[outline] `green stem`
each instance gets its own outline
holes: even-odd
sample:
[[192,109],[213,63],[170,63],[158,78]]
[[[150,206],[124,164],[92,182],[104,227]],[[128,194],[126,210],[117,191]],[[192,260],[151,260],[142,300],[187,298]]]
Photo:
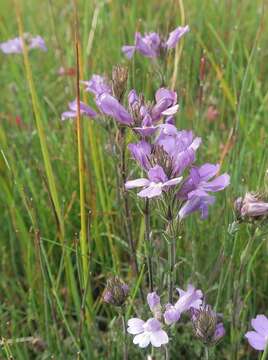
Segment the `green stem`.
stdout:
[[123,313],[121,315],[123,331],[123,360],[128,360],[128,356],[127,341],[127,329],[125,317]]
[[145,243],[146,253],[147,263],[149,282],[149,286],[150,292],[153,292],[153,278],[152,259],[152,243],[150,233],[150,214],[149,199],[146,199],[145,209],[144,213],[145,221]]
[[206,345],[205,350],[205,360],[209,360],[209,349]]
[[267,342],[266,347],[261,358],[261,360],[266,360],[267,359],[268,351],[268,344]]
[[176,232],[174,231],[173,220],[170,220],[167,227],[168,239],[168,257],[169,271],[168,286],[169,302],[173,304],[173,296],[174,276],[174,271],[176,259]]

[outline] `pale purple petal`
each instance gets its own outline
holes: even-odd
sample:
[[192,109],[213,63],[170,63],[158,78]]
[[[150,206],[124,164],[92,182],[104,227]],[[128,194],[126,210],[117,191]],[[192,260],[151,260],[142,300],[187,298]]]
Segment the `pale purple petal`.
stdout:
[[41,36],[37,35],[38,36],[33,37],[30,39],[29,48],[30,49],[38,48],[44,51],[47,51],[47,48],[44,40]]
[[160,346],[168,343],[169,341],[169,339],[167,333],[163,330],[157,330],[159,331],[152,332],[150,336],[150,341],[152,345],[152,346],[156,347],[160,347]]
[[158,196],[160,196],[162,193],[162,183],[157,183],[159,184],[153,184],[143,190],[138,193],[138,196],[142,197],[151,198]]
[[140,348],[144,348],[148,346],[150,342],[150,338],[151,334],[148,332],[144,332],[140,334],[135,336],[133,340],[133,343],[139,345]]
[[143,140],[135,144],[129,144],[128,147],[133,157],[139,164],[143,169],[148,170],[151,166],[149,161],[149,157],[151,153],[151,145],[145,141]]
[[182,181],[183,177],[177,177],[179,178],[174,178],[165,182],[164,184],[163,182],[163,186],[174,186],[178,184]]
[[212,177],[216,176],[220,169],[220,165],[218,164],[213,164],[207,163],[203,165],[198,169],[201,180],[204,181],[210,180]]
[[96,96],[99,96],[104,93],[108,93],[111,94],[112,90],[111,86],[110,85],[105,77],[94,73],[89,81],[81,81],[82,84],[86,85],[86,89],[85,90],[92,93]]
[[224,174],[219,176],[213,180],[209,182],[207,182],[201,185],[202,189],[206,191],[215,192],[221,191],[222,190],[226,188],[230,183],[230,177],[228,174]]
[[156,292],[152,292],[147,295],[147,302],[149,306],[151,311],[154,312],[155,309],[159,307],[160,303],[160,298],[157,294]]
[[188,25],[184,26],[186,27],[179,27],[172,31],[169,35],[169,37],[166,43],[167,49],[174,48],[182,36],[188,32],[190,30]]
[[213,341],[218,342],[225,334],[225,330],[223,324],[224,323],[218,323],[216,327],[216,329],[213,337]]
[[254,331],[250,331],[246,333],[245,336],[248,340],[249,344],[255,349],[260,351],[265,350],[265,345],[266,347],[267,339],[265,342],[265,338],[256,332]]
[[166,324],[169,325],[176,323],[179,319],[180,318],[180,314],[179,310],[176,309],[176,307],[170,304],[167,304],[166,307],[166,311],[164,313],[164,319]]
[[150,182],[148,179],[144,178],[140,178],[140,179],[131,180],[126,182],[125,184],[125,188],[128,189],[132,189],[134,188],[147,186],[151,183]]
[[103,94],[99,96],[96,100],[96,102],[98,106],[104,114],[112,117],[118,121],[119,122],[126,125],[130,125],[133,121],[130,115],[126,109],[121,105],[117,99],[116,99],[111,95],[107,93],[103,93]]
[[148,173],[148,177],[151,182],[160,183],[158,182],[163,182],[163,183],[167,181],[168,179],[162,167],[158,165],[157,165],[150,169],[149,169]]
[[144,330],[143,326],[145,323],[144,321],[138,318],[132,318],[130,319],[129,319],[127,324],[128,324],[127,332],[133,335],[139,334],[143,332]]
[[135,46],[126,45],[122,47],[122,51],[127,58],[130,59],[132,58],[135,52]]
[[161,329],[161,324],[157,319],[153,318],[149,318],[143,326],[144,330],[145,331],[149,332],[153,332],[157,331]]
[[192,285],[188,285],[187,291],[181,296],[180,297],[178,301],[176,302],[175,307],[180,313],[182,313],[189,310],[190,308],[195,307],[200,304],[201,304],[201,300],[203,296],[202,292],[200,290],[196,290]]
[[179,108],[179,107],[178,103],[177,105],[175,105],[162,112],[161,114],[166,116],[170,116],[176,114]]
[[251,324],[254,329],[260,334],[264,336],[267,336],[267,341],[268,339],[268,318],[264,315],[256,315],[258,316],[254,319],[252,319]]
[[64,111],[61,115],[61,120],[63,121],[67,119],[75,118],[77,117],[77,113],[72,111],[66,111],[65,113]]

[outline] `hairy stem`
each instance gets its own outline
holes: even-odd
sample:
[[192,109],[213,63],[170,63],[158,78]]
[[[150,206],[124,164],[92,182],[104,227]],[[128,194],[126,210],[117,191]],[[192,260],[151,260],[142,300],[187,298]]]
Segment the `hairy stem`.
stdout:
[[147,266],[148,270],[149,286],[150,292],[153,292],[154,285],[153,284],[153,276],[152,257],[152,242],[150,234],[150,208],[149,199],[146,199],[144,214],[145,220],[145,246],[146,250]]
[[204,359],[207,360],[209,360],[209,349],[206,345],[205,348],[205,355]]
[[128,360],[128,356],[127,339],[127,329],[125,316],[122,312],[121,317],[122,321],[123,335],[123,360]]

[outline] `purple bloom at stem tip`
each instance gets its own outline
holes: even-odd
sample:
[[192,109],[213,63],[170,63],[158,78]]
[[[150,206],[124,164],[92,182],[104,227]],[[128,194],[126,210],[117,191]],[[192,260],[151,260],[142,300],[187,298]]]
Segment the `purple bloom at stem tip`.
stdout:
[[7,42],[0,43],[0,49],[3,53],[8,54],[22,53],[23,51],[23,41],[26,42],[25,43],[28,47],[30,49],[38,48],[44,51],[47,51],[47,47],[46,47],[44,39],[40,36],[39,35],[35,36],[33,36],[27,33],[23,34],[23,39],[21,37],[17,37],[6,41]]
[[125,125],[130,125],[133,121],[130,115],[126,109],[120,104],[118,100],[108,93],[104,93],[97,97],[96,102],[99,108],[105,115],[110,116],[114,118],[119,122]]
[[148,319],[146,322],[138,318],[133,318],[128,320],[128,324],[127,333],[134,335],[133,343],[138,345],[141,349],[147,347],[150,343],[154,347],[160,347],[160,346],[168,343],[169,339],[167,333],[162,329],[162,325],[157,319],[153,318]]
[[[61,118],[63,120],[65,120],[69,118],[76,118],[77,116],[77,100],[74,100],[68,104],[69,108],[69,110],[65,112],[62,113]],[[93,118],[97,116],[97,113],[90,107],[84,103],[80,101],[80,114],[88,117]]]
[[164,317],[166,325],[171,325],[179,320],[181,314],[191,309],[199,309],[202,303],[203,294],[201,290],[197,289],[195,289],[193,285],[189,284],[186,291],[183,290],[179,288],[177,288],[177,292],[178,291],[180,296],[178,301],[174,304],[176,305],[168,304],[166,305],[166,309],[164,313]]
[[94,73],[89,81],[82,81],[80,82],[86,86],[85,90],[92,93],[96,96],[99,96],[105,93],[111,94],[112,93],[112,89],[107,79],[103,76],[98,75]]
[[157,33],[153,32],[146,34],[143,37],[140,32],[136,32],[135,37],[135,45],[126,45],[122,47],[122,51],[128,59],[131,59],[136,51],[144,56],[149,58],[153,58],[158,57],[161,53],[174,48],[183,35],[189,32],[189,26],[187,25],[184,27],[178,27],[170,33],[167,40],[163,41]]
[[127,181],[125,185],[126,189],[130,189],[138,187],[143,187],[144,189],[139,192],[137,196],[149,198],[159,196],[167,189],[171,186],[174,186],[180,183],[183,177],[174,178],[169,181],[162,167],[158,165],[156,165],[148,171],[148,179],[144,178],[137,179],[135,180]]
[[251,324],[253,328],[256,331],[250,331],[245,334],[245,336],[247,339],[250,345],[255,349],[261,351],[265,350],[266,346],[268,346],[268,318],[264,315],[257,315],[256,319],[252,319]]
[[208,216],[208,206],[214,203],[215,197],[208,194],[208,192],[216,192],[220,191],[224,189],[229,185],[230,181],[230,176],[226,173],[222,175],[218,176],[212,180],[209,179],[215,177],[219,170],[219,165],[209,164],[207,163],[198,168],[192,168],[189,176],[184,183],[179,191],[178,198],[187,200],[178,213],[181,220],[193,212],[200,210],[202,220]]

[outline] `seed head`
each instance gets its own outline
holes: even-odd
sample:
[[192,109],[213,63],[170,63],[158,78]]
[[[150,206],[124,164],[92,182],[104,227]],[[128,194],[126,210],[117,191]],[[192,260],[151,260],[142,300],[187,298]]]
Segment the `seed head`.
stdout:
[[126,89],[128,76],[128,71],[127,67],[121,65],[117,65],[113,67],[112,74],[112,86],[113,94],[118,100],[120,103],[122,100]]
[[192,316],[192,320],[195,334],[203,343],[209,346],[214,345],[224,336],[225,332],[224,328],[222,323],[217,323],[217,314],[213,311],[209,305],[202,305],[199,310],[193,310]]
[[104,290],[103,295],[103,301],[112,305],[121,307],[125,302],[127,298],[129,292],[129,288],[127,284],[126,284],[118,277],[111,277],[111,278],[107,280],[107,284]]

